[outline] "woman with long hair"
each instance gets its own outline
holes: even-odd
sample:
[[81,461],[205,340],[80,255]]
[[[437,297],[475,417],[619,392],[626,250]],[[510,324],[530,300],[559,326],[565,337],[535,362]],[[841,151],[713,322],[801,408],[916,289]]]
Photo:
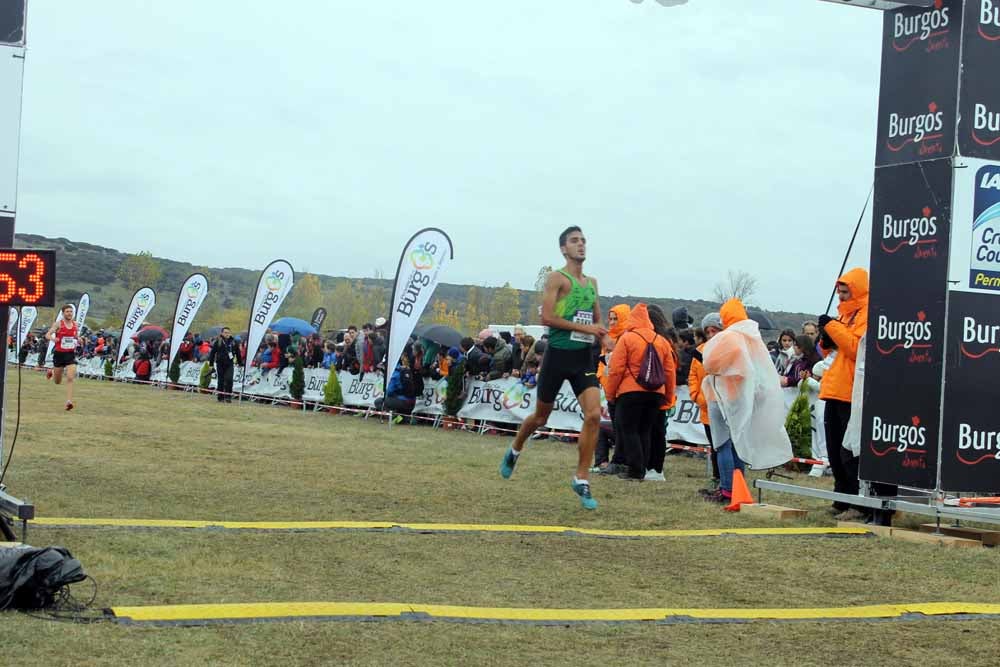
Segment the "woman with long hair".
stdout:
[[[671,400],[665,401],[660,407],[660,414],[652,421],[650,433],[650,452],[647,460],[645,481],[666,481],[663,473],[666,453],[667,439],[666,432],[668,419],[676,405],[676,395],[674,394]],[[669,326],[665,313],[658,305],[653,304],[648,306],[648,314],[655,333],[664,338],[670,343],[672,356],[675,366],[679,366],[680,362],[679,356],[677,351],[679,339],[675,330]]]

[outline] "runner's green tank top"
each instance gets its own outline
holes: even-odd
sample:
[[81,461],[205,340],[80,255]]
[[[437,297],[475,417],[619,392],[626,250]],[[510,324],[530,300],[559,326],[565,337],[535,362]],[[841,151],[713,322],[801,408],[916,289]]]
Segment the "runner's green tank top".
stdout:
[[[587,285],[582,285],[571,275],[563,270],[558,271],[571,280],[571,288],[568,294],[558,301],[555,306],[555,315],[564,319],[578,323],[593,324],[593,313],[596,300],[596,291],[588,279]],[[562,329],[550,328],[549,335],[549,345],[556,349],[573,350],[585,349],[593,344],[593,336],[578,333]]]

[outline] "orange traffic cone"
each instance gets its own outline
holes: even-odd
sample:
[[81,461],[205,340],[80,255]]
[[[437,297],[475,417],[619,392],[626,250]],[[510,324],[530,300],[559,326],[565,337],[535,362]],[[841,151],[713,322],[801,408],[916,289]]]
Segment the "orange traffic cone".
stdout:
[[731,503],[723,509],[727,511],[739,512],[741,504],[754,504],[754,500],[741,470],[735,469],[733,474]]

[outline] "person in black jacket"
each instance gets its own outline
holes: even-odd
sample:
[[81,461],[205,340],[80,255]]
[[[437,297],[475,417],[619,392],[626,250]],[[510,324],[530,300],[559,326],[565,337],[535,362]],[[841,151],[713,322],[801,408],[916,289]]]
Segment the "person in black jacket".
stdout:
[[232,402],[234,367],[236,363],[243,363],[239,346],[232,337],[229,327],[224,327],[212,347],[209,357],[209,363],[215,366],[217,377],[217,396],[219,401]]

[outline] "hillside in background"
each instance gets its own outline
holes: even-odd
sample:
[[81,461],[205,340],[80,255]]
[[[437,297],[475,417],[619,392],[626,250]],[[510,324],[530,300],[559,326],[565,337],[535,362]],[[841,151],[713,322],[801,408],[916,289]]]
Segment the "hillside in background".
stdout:
[[[37,235],[17,234],[16,247],[55,249],[57,253],[57,294],[60,302],[75,301],[86,291],[92,296],[88,326],[119,329],[128,302],[137,284],[130,286],[122,274],[122,266],[135,257],[112,249],[62,238],[52,239]],[[198,316],[193,329],[223,324],[237,331],[246,330],[250,305],[261,269],[202,267],[165,258],[152,257],[146,261],[156,277],[149,281],[157,293],[157,305],[149,319],[151,323],[166,325],[172,317],[177,291],[186,277],[197,270],[209,277],[210,295]],[[337,328],[374,321],[378,316],[386,316],[392,288],[391,280],[374,278],[354,278],[298,273],[294,289],[278,315],[308,318],[316,307],[323,306],[329,312],[324,328]],[[538,323],[539,293],[508,287],[492,287],[441,283],[422,321],[447,324],[465,332],[474,333],[490,323]],[[629,295],[600,297],[604,312],[617,303],[633,304],[641,301],[660,305],[669,314],[675,307],[686,306],[696,321],[718,307],[718,303],[702,300]],[[778,328],[797,329],[813,315],[778,311],[767,311]],[[39,322],[50,322],[54,316],[54,309],[40,309]]]

